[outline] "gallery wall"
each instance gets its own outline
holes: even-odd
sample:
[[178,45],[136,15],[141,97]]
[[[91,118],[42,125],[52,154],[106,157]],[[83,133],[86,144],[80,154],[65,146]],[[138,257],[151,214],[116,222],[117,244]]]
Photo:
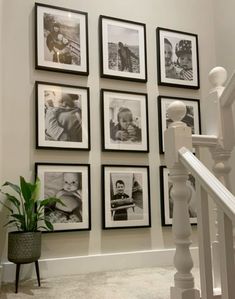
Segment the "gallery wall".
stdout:
[[[91,231],[79,231],[43,234],[42,258],[52,258],[82,256],[97,254],[128,252],[134,251],[166,249],[174,246],[172,239],[171,228],[161,226],[160,192],[159,177],[159,166],[164,164],[164,156],[159,154],[157,96],[162,95],[201,99],[202,132],[205,125],[206,111],[206,98],[210,87],[207,78],[209,70],[215,66],[215,51],[212,1],[195,0],[191,1],[183,0],[179,1],[149,0],[145,1],[127,0],[123,1],[105,0],[52,0],[39,2],[88,12],[89,48],[89,59],[90,73],[88,77],[40,70],[35,70],[34,63],[34,0],[25,1],[9,0],[3,2],[3,22],[4,26],[3,35],[3,76],[2,80],[3,88],[3,101],[1,124],[3,128],[2,161],[1,165],[2,181],[9,180],[17,183],[20,174],[31,180],[34,178],[34,162],[77,163],[91,163],[91,217],[92,227]],[[91,151],[41,150],[35,150],[35,106],[34,87],[35,81],[42,81],[90,87]],[[101,164],[119,164],[150,165],[150,173],[151,207],[152,228],[102,230],[101,207]],[[147,59],[148,83],[139,83],[106,79],[101,79],[99,75],[99,58],[98,19],[100,14],[145,23],[147,35]],[[149,154],[145,153],[101,152],[100,88],[105,88],[148,93],[149,123]],[[156,30],[157,26],[198,34],[200,75],[201,88],[197,90],[167,87],[158,87],[157,82],[156,41]],[[197,245],[196,227],[193,227],[193,245]]]

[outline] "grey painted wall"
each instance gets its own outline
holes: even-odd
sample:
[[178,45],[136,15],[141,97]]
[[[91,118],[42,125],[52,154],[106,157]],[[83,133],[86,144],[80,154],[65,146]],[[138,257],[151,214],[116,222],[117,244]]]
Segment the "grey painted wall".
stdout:
[[[147,250],[173,247],[171,229],[161,227],[160,208],[159,165],[164,164],[164,158],[159,155],[158,142],[157,95],[178,96],[201,99],[202,115],[202,122],[205,118],[206,112],[205,99],[208,93],[209,87],[207,76],[210,69],[215,66],[215,55],[214,32],[212,1],[194,0],[190,1],[186,0],[175,1],[153,0],[142,1],[132,0],[119,1],[109,0],[49,0],[40,2],[79,10],[88,12],[89,22],[89,49],[90,75],[85,77],[60,73],[34,70],[34,1],[5,0],[3,10],[3,52],[4,56],[3,65],[3,115],[0,126],[4,125],[2,150],[3,156],[1,160],[2,180],[18,181],[18,176],[22,175],[29,179],[34,177],[34,162],[50,162],[91,163],[91,206],[92,228],[91,232],[73,232],[48,234],[43,236],[42,257],[59,257],[139,250]],[[85,152],[48,151],[35,149],[35,114],[34,83],[37,80],[90,87],[91,97],[91,139],[92,149],[89,153]],[[134,229],[101,231],[101,174],[100,167],[102,163],[143,164],[150,165],[151,202],[152,210],[152,229]],[[149,97],[149,116],[150,154],[108,153],[101,153],[100,108],[100,101],[99,94],[100,88],[108,88],[132,91],[147,92]],[[148,80],[146,84],[104,79],[99,78],[98,19],[100,14],[146,23],[147,29]],[[199,40],[200,73],[201,87],[198,91],[179,88],[158,87],[157,82],[156,53],[156,40],[155,31],[157,26],[189,32],[198,34]],[[193,237],[194,245],[196,242],[196,233]]]

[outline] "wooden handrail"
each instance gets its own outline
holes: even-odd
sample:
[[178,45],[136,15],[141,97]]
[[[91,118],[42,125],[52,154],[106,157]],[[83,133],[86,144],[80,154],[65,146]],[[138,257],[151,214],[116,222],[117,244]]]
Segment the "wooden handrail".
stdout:
[[178,151],[179,154],[179,158],[183,165],[194,175],[196,179],[198,179],[200,183],[203,187],[214,200],[216,203],[231,220],[235,220],[235,196],[215,177],[189,150],[183,147]]

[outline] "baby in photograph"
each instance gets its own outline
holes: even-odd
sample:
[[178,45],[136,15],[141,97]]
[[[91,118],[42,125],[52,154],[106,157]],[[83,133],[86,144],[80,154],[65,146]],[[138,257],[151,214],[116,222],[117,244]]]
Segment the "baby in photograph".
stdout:
[[179,75],[179,79],[184,80],[189,80],[189,81],[193,80],[192,60],[192,45],[191,41],[187,40],[180,40],[179,43],[176,44],[175,53],[176,54],[178,58],[177,60],[177,64]]
[[79,95],[62,94],[62,96],[58,97],[54,95],[53,99],[48,100],[45,95],[46,108],[45,115],[46,140],[63,141],[82,142],[82,127],[81,110],[76,106],[75,101],[72,96],[77,96]]
[[119,141],[141,142],[141,130],[134,121],[132,113],[130,109],[125,107],[121,107],[117,115],[118,122],[116,125],[111,119],[110,124],[110,135],[112,140]]
[[64,173],[63,178],[63,185],[62,189],[57,192],[56,197],[60,199],[65,204],[56,203],[55,209],[57,213],[57,218],[59,218],[59,222],[82,222],[82,200],[79,179],[79,174],[77,173]]

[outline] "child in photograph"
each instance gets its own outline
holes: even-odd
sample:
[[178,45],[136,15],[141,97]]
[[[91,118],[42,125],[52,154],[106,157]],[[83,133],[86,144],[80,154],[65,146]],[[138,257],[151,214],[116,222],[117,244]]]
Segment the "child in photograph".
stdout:
[[173,50],[171,42],[166,38],[164,38],[164,47],[165,65],[165,72],[166,78],[179,79],[179,76],[175,66],[172,60],[173,52]]
[[47,91],[45,91],[45,96],[46,108],[45,117],[46,139],[49,140],[59,141],[63,141],[82,142],[82,125],[81,110],[76,106],[75,101],[75,96],[78,98],[78,95],[75,95],[64,94],[60,97],[56,97],[54,92],[54,98],[51,94],[49,100],[46,96]]
[[193,80],[192,61],[192,48],[191,41],[187,40],[180,40],[179,43],[176,44],[175,52],[178,58],[177,63],[180,69],[179,72],[179,79],[184,80],[189,80],[189,81]]
[[54,22],[56,23],[53,23],[52,28],[47,36],[46,40],[46,44],[49,50],[53,55],[53,62],[58,62],[57,53],[58,49],[57,51],[58,44],[60,44],[58,37],[60,33],[60,24],[58,22]]
[[124,71],[133,72],[132,63],[132,57],[138,61],[140,59],[126,46],[124,46],[122,42],[119,42],[118,45],[119,47],[118,52],[120,59],[121,64],[120,69],[120,71]]
[[55,209],[57,216],[58,217],[61,223],[64,219],[65,222],[82,222],[82,201],[79,178],[81,178],[80,177],[78,173],[64,173],[63,178],[63,186],[61,190],[57,192],[56,197],[60,199],[65,204],[56,203]]
[[125,191],[125,185],[123,180],[117,180],[115,185],[116,187],[116,194],[112,196],[111,203],[111,207],[113,214],[113,220],[115,221],[128,220],[128,213],[127,211],[131,204],[134,208],[133,199],[128,196],[124,191]]
[[72,59],[71,50],[69,47],[69,40],[64,36],[60,33],[59,32],[57,40],[58,38],[58,40],[56,44],[55,45],[55,49],[57,56],[57,62],[66,64],[70,64],[72,63]]
[[123,141],[140,142],[141,140],[141,129],[135,124],[133,120],[133,116],[131,111],[129,108],[121,107],[117,115],[118,122],[115,126],[114,122],[110,123],[110,135],[112,140]]

